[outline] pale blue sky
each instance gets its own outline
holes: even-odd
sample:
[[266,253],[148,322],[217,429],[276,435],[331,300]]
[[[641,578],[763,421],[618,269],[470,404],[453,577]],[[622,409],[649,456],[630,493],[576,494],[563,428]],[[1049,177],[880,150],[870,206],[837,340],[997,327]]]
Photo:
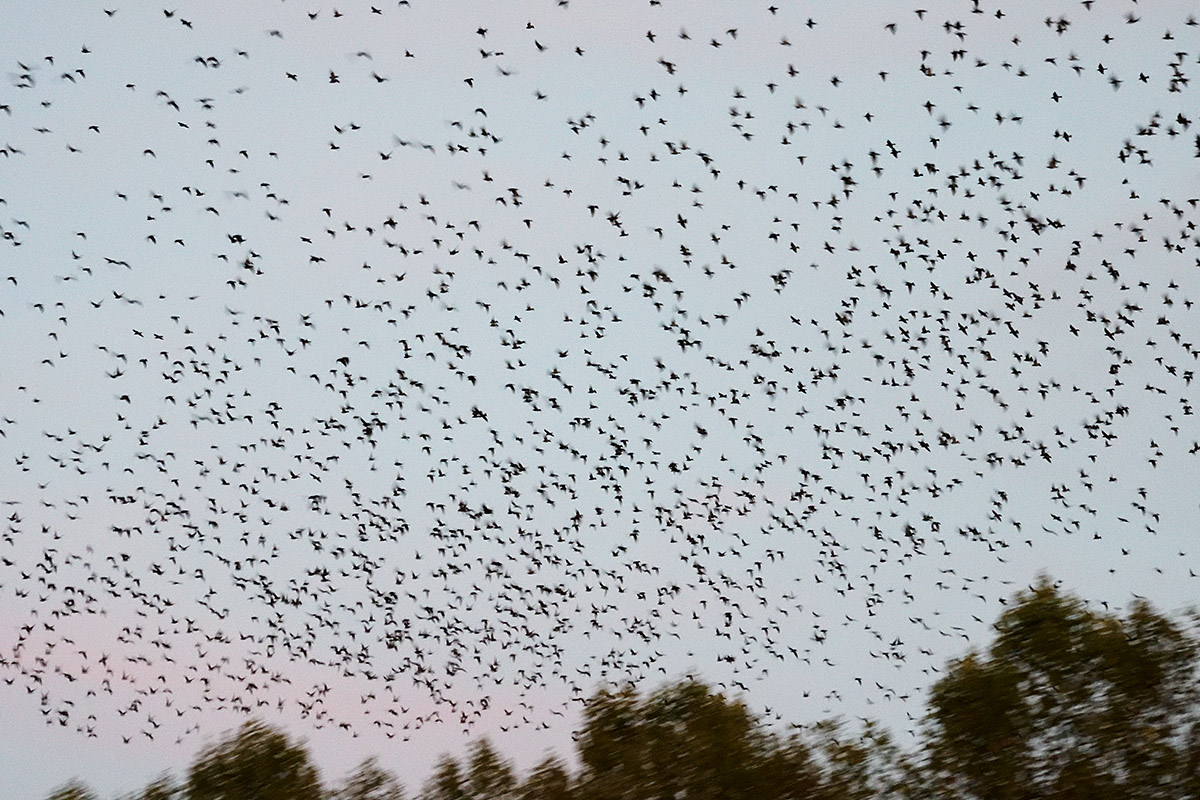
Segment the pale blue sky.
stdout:
[[781,724],[875,716],[908,742],[925,690],[947,659],[985,642],[1004,600],[1046,570],[1084,597],[1119,608],[1139,594],[1172,611],[1194,602],[1197,429],[1190,405],[1197,350],[1195,75],[1200,39],[1188,3],[1039,3],[1036,10],[959,2],[799,4],[649,3],[336,3],[75,4],[59,12],[26,1],[7,3],[0,31],[0,253],[0,498],[7,521],[0,541],[1,767],[21,796],[38,797],[76,773],[106,794],[137,788],[240,720],[244,704],[309,741],[330,779],[373,753],[414,787],[440,752],[462,750],[464,717],[527,768],[549,747],[567,756],[580,698],[606,679],[656,684],[689,673],[723,687]]

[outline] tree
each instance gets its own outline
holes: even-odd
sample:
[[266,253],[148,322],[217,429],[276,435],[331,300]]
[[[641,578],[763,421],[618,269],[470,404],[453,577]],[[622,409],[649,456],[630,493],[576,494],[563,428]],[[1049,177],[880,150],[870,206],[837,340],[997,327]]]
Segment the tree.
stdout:
[[470,800],[504,800],[513,796],[516,786],[516,780],[510,763],[501,757],[486,737],[476,741],[471,745],[468,760],[468,771],[465,789]]
[[761,800],[807,800],[811,798],[819,798],[823,781],[821,767],[814,759],[811,746],[798,734],[793,734],[785,739],[777,736],[764,737],[764,746],[755,763],[755,797]]
[[46,800],[96,800],[96,796],[87,785],[77,779],[72,780],[52,791]]
[[921,762],[895,744],[888,730],[872,720],[865,720],[857,733],[849,733],[839,720],[830,720],[810,726],[807,731],[818,740],[808,748],[817,763],[804,773],[810,784],[799,793],[792,793],[789,797],[819,798],[833,800],[876,800],[910,798],[928,798],[940,796],[925,778]]
[[562,760],[555,756],[548,756],[532,770],[519,787],[517,797],[521,800],[573,800],[572,779]]
[[173,800],[180,795],[181,789],[169,774],[164,774],[150,783],[136,796],[136,800]]
[[616,688],[601,688],[587,702],[584,709],[584,726],[577,739],[577,751],[583,766],[580,781],[581,795],[588,800],[614,800],[627,796],[630,788],[646,785],[650,770],[645,761],[649,743],[645,740],[646,732],[641,720],[638,694],[631,684]]
[[642,705],[652,743],[650,761],[665,798],[676,798],[681,790],[686,797],[698,800],[752,796],[753,792],[753,766],[760,749],[756,729],[756,721],[742,702],[729,700],[697,681],[685,681],[660,689]]
[[461,768],[457,760],[447,754],[441,757],[435,766],[434,771],[424,788],[421,797],[425,800],[468,800]]
[[1176,798],[1187,779],[1189,735],[1194,737],[1198,695],[1195,674],[1197,642],[1193,635],[1143,602],[1135,603],[1125,618],[1088,609],[1079,599],[1061,593],[1044,576],[998,619],[996,639],[987,655],[972,652],[952,664],[946,676],[933,687],[930,700],[928,748],[931,768],[956,795],[974,798],[1036,800],[1040,798]]
[[371,757],[363,761],[352,774],[347,777],[343,785],[334,795],[335,800],[403,800],[404,796],[403,788],[400,782],[392,772],[379,766],[375,758]]
[[236,733],[202,751],[190,768],[184,794],[187,800],[321,800],[323,793],[317,769],[311,764],[307,750],[302,744],[292,742],[285,733],[258,721],[246,722]]
[[788,797],[784,792],[808,783],[803,773],[810,767],[801,747],[779,748],[774,738],[761,730],[757,721],[740,701],[732,701],[699,682],[687,680],[666,686],[642,700],[632,687],[602,690],[590,699],[584,710],[585,723],[577,744],[582,767],[578,795],[585,800],[616,800],[620,798],[647,798],[665,800],[686,796],[689,800]]

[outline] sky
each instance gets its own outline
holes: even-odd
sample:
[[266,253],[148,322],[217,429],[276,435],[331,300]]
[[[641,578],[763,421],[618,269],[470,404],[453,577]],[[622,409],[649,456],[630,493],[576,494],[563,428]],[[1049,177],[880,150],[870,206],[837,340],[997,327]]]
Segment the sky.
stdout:
[[138,788],[253,714],[304,738],[330,779],[373,754],[415,789],[438,756],[484,734],[525,769],[550,750],[569,757],[582,700],[606,682],[652,687],[692,675],[784,728],[832,716],[879,719],[911,743],[928,689],[948,660],[988,644],[992,621],[1041,573],[1114,612],[1141,597],[1172,613],[1196,601],[1197,428],[1191,390],[1198,357],[1200,147],[1195,122],[1200,30],[1189,2],[984,3],[426,2],[76,3],[62,10],[16,0],[2,10],[0,108],[0,630],[0,767],[20,797],[38,797],[75,775],[106,795]]

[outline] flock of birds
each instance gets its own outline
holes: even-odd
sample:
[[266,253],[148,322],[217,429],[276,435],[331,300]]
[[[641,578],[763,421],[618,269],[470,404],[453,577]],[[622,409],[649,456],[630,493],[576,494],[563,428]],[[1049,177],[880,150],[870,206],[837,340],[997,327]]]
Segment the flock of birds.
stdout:
[[548,727],[603,680],[653,681],[690,672],[794,720],[809,699],[818,710],[899,708],[909,716],[942,661],[985,637],[984,626],[1039,568],[1120,601],[1130,590],[1195,592],[1195,481],[1200,442],[1191,386],[1199,365],[1199,26],[1189,3],[1088,0],[1021,6],[935,0],[906,4],[558,2],[440,4],[421,0],[294,0],[268,5],[117,3],[79,4],[65,24],[29,2],[6,8],[0,105],[0,569],[0,690],[83,735],[184,739],[212,709],[279,713],[308,724],[408,738],[424,725]]

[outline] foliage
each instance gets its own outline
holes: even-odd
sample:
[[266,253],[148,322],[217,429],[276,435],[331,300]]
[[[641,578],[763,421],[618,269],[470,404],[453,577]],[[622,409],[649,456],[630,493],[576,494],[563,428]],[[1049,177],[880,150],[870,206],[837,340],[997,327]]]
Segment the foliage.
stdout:
[[507,800],[516,796],[517,779],[510,763],[501,757],[486,737],[471,744],[465,765],[449,755],[443,755],[439,760],[421,795],[422,800]]
[[932,768],[961,796],[980,798],[1178,798],[1186,767],[1185,743],[1194,732],[1198,695],[1194,676],[1198,644],[1182,627],[1158,614],[1145,602],[1135,604],[1126,617],[1094,612],[1043,578],[996,622],[997,637],[988,654],[971,653],[957,661],[933,689],[930,701],[931,734],[927,744]]
[[781,746],[763,730],[741,701],[732,701],[699,682],[686,681],[667,686],[643,700],[632,687],[600,690],[585,707],[585,725],[577,744],[582,765],[578,792],[582,800],[613,800],[632,797],[671,800],[675,798],[759,798],[800,796],[819,782],[805,747],[796,740]]
[[403,788],[399,780],[392,772],[379,766],[377,760],[373,757],[362,762],[353,773],[346,778],[343,784],[334,794],[332,800],[404,800]]
[[471,746],[468,760],[469,768],[466,784],[467,797],[471,800],[505,800],[514,796],[517,782],[511,764],[496,752],[487,737],[476,741]]
[[136,796],[138,800],[174,800],[182,790],[170,775],[163,775],[151,782]]
[[96,795],[81,781],[77,779],[72,780],[52,791],[46,800],[96,800]]
[[[868,720],[855,731],[835,720],[790,729],[786,736],[762,724],[743,703],[695,680],[679,681],[642,696],[633,685],[601,687],[584,705],[582,727],[575,736],[579,768],[574,771],[551,753],[522,778],[486,737],[473,742],[462,760],[444,754],[418,796],[422,800],[993,800],[1125,800],[1200,800],[1200,691],[1195,674],[1200,647],[1192,620],[1171,620],[1139,601],[1124,616],[1097,611],[1043,579],[1019,595],[996,623],[996,639],[986,652],[969,652],[952,663],[931,691],[924,733],[911,750],[898,747],[887,730]],[[326,795],[305,746],[261,722],[251,722],[199,753],[181,785],[166,774],[132,797],[148,800],[403,800],[405,791],[397,777],[370,758]],[[97,800],[87,786],[75,780],[54,791],[48,800]]]
[[256,721],[246,723],[234,734],[202,751],[190,768],[184,794],[185,800],[322,800],[323,793],[316,768],[310,762],[308,751],[302,744],[292,742],[285,733]]
[[573,800],[574,796],[571,776],[565,764],[557,757],[552,755],[547,757],[535,767],[520,785],[517,794],[518,800]]
[[447,754],[441,757],[435,766],[433,774],[427,783],[421,796],[422,800],[469,800],[461,767],[458,761],[451,756]]

